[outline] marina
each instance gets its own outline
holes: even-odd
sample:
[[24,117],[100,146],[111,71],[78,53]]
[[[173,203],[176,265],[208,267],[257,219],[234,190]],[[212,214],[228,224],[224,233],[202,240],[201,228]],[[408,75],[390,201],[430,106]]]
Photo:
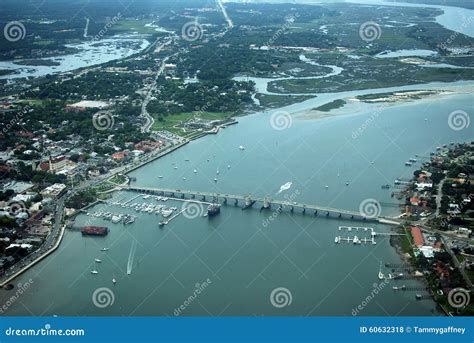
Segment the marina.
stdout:
[[[290,204],[316,204],[324,208],[356,210],[364,199],[373,198],[383,203],[394,201],[380,185],[391,184],[396,178],[407,182],[417,166],[405,167],[403,163],[418,153],[426,155],[435,147],[449,142],[469,139],[468,131],[446,131],[447,114],[456,109],[469,109],[472,103],[470,97],[454,95],[447,102],[435,103],[428,122],[424,122],[426,101],[390,106],[376,119],[377,124],[349,144],[342,137],[351,137],[351,132],[370,118],[372,112],[361,103],[361,113],[344,117],[332,117],[322,120],[293,120],[290,130],[276,131],[269,124],[270,113],[241,117],[238,125],[195,141],[132,172],[132,187],[139,189],[170,189],[176,192],[174,197],[153,192],[130,191],[124,188],[114,193],[114,200],[97,204],[74,218],[77,227],[89,225],[110,226],[109,234],[100,238],[82,239],[79,232],[66,229],[62,243],[68,249],[59,249],[44,261],[18,277],[17,282],[24,282],[41,271],[41,279],[54,279],[56,287],[41,287],[40,280],[31,286],[32,292],[24,293],[24,300],[35,313],[66,315],[129,315],[135,308],[134,315],[169,315],[189,294],[196,282],[211,277],[213,291],[203,293],[198,301],[214,314],[218,313],[230,303],[224,315],[244,315],[250,312],[260,315],[278,315],[282,312],[268,304],[268,291],[282,284],[293,293],[293,304],[285,309],[288,315],[350,315],[377,280],[381,260],[383,277],[403,273],[403,277],[389,279],[390,285],[380,291],[379,297],[390,314],[415,315],[432,315],[437,313],[433,300],[416,301],[415,293],[425,296],[423,291],[393,291],[392,286],[425,287],[405,270],[393,271],[383,263],[404,264],[389,242],[391,227],[376,221],[358,224],[348,215],[318,211],[317,217],[309,209],[303,216],[303,207],[293,207],[293,216]],[[203,207],[212,203],[216,194],[222,207],[220,213],[211,220],[186,220],[183,214],[169,222],[166,230],[157,230],[159,221],[171,218],[136,210],[136,205],[178,207],[188,200],[200,201]],[[339,226],[374,227],[377,245],[363,244],[364,248],[355,248],[352,243],[334,244],[335,236],[371,237],[362,231],[337,232]],[[117,304],[104,310],[96,308],[90,301],[93,290],[106,285],[113,287]],[[136,215],[136,221],[127,226],[91,216],[97,211]],[[390,127],[389,135],[399,134],[396,142],[401,148],[388,150],[386,145],[373,142],[386,139],[377,127]],[[281,161],[273,156],[275,150],[290,157],[285,162],[286,167],[299,166],[277,174],[271,172],[282,167]],[[371,302],[364,310],[364,315],[385,315],[376,304]],[[393,217],[399,214],[399,208],[383,205],[381,217]],[[138,242],[129,274],[127,268],[132,239]],[[190,315],[206,315],[201,306],[191,306],[186,312]],[[83,307],[71,309],[69,295],[72,291]],[[317,106],[315,99],[292,106],[291,112],[298,108]],[[25,308],[18,306],[8,309],[11,315],[27,315]],[[260,211],[265,195],[271,195],[270,208]],[[307,142],[297,151],[293,133]],[[244,195],[235,207],[235,199],[228,198],[224,205],[226,194]],[[183,200],[178,190],[194,190],[195,200],[188,194]],[[261,223],[275,213],[279,216],[265,228]],[[429,134],[415,127],[424,123],[429,126]],[[291,187],[277,194],[281,186],[292,180]],[[165,201],[154,198],[143,199],[144,195],[169,198]],[[220,172],[218,183],[212,182],[217,168]],[[286,210],[280,213],[277,202],[281,202]],[[172,161],[177,161],[180,169],[170,167]],[[190,158],[188,169],[183,165],[186,158]],[[247,132],[246,140],[242,143],[242,131]],[[239,144],[245,144],[245,151],[238,150]],[[3,293],[4,302],[12,294]],[[94,266],[99,274],[90,274]],[[142,294],[154,294],[145,300]],[[95,263],[94,258],[102,259],[102,263]],[[56,302],[48,308],[52,297]],[[343,279],[341,287],[333,288]],[[146,300],[146,306],[136,306]],[[211,150],[215,145],[224,148]],[[358,151],[368,158],[363,160]],[[340,133],[336,140],[334,132]]]

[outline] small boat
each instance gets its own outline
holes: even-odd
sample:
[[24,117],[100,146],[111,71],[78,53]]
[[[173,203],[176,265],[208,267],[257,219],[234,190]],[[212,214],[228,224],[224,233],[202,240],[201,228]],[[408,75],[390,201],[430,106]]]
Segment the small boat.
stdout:
[[164,177],[161,175],[159,175],[158,178],[162,179]]
[[217,176],[220,172],[221,171],[217,170],[216,172]]
[[101,251],[107,251],[110,249],[108,248],[102,248]]
[[194,168],[193,173],[197,173],[197,170],[195,169]]
[[385,279],[385,275],[382,272],[382,262],[380,262],[380,264],[378,276],[379,280],[383,280]]
[[340,238],[336,236],[335,239],[335,243],[339,243],[341,241],[339,240]]
[[181,178],[184,180],[186,180],[186,177]]
[[114,277],[112,280],[113,284],[116,284],[117,281]]
[[97,270],[93,270],[92,269],[91,274],[98,274],[98,271]]
[[227,165],[227,168],[230,169],[232,167],[229,165]]
[[175,170],[179,168],[176,166],[173,167]]
[[217,178],[214,178],[214,182],[217,182],[218,181]]
[[103,261],[97,258],[95,260],[96,263],[100,263]]
[[327,185],[324,187],[327,189],[330,187]]
[[405,161],[405,166],[412,166],[412,162],[407,161],[406,163]]
[[245,147],[241,145],[239,147],[240,150],[245,150]]
[[114,224],[118,223],[122,220],[122,216],[120,215],[114,215],[111,220]]
[[384,184],[386,185],[382,185],[381,188],[384,189],[390,189],[390,185],[388,184]]
[[349,182],[346,182],[346,186],[349,186]]
[[186,162],[190,161],[188,160],[190,159],[185,159]]

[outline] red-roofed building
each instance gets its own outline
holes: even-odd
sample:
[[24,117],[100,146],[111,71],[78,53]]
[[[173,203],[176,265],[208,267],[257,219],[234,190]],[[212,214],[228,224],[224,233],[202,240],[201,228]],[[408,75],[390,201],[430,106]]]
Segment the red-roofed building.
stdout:
[[411,233],[413,237],[415,244],[418,247],[420,247],[424,245],[424,240],[423,235],[420,228],[416,227],[412,227],[411,229]]
[[124,152],[118,152],[111,155],[111,157],[115,160],[121,160],[125,158],[126,157],[126,153]]

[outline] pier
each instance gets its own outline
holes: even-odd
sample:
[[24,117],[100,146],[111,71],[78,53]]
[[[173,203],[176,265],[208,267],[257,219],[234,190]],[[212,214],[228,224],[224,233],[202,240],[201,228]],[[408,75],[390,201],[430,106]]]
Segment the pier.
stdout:
[[284,200],[272,200],[267,197],[260,198],[249,195],[242,195],[224,194],[176,189],[155,188],[134,186],[126,186],[120,186],[119,189],[127,191],[138,192],[142,194],[150,194],[168,197],[177,200],[183,200],[220,203],[224,205],[232,204],[236,206],[241,205],[243,209],[253,207],[257,202],[260,206],[255,207],[263,210],[268,209],[283,210],[287,210],[292,213],[298,211],[301,213],[316,216],[324,216],[329,218],[357,220],[371,222],[377,222],[392,225],[400,225],[399,218],[385,217],[368,217],[357,211],[327,207],[311,204],[292,202]]

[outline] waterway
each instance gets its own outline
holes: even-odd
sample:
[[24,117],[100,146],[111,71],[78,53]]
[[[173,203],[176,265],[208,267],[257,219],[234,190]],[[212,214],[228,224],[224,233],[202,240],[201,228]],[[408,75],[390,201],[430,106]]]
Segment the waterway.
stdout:
[[117,36],[119,37],[84,42],[77,44],[67,44],[66,47],[70,48],[77,49],[76,53],[40,59],[41,61],[50,62],[54,62],[55,65],[24,65],[17,63],[18,61],[0,61],[0,69],[15,71],[14,73],[0,76],[0,79],[13,79],[29,77],[39,77],[51,74],[66,72],[82,68],[101,64],[130,56],[147,48],[150,44],[147,40],[140,38],[129,36]]
[[[334,244],[339,225],[355,224],[347,220],[331,219],[320,216],[284,213],[275,216],[271,211],[245,210],[230,205],[222,208],[221,214],[213,218],[197,217],[191,220],[182,215],[161,229],[157,225],[162,217],[140,212],[135,223],[125,226],[82,215],[77,218],[76,225],[107,225],[110,229],[108,236],[100,238],[83,237],[79,232],[67,231],[59,250],[15,280],[15,284],[33,280],[33,284],[6,312],[11,315],[172,315],[183,304],[182,315],[349,315],[377,288],[377,295],[363,307],[359,315],[425,315],[438,314],[432,300],[415,301],[415,292],[394,292],[391,286],[422,286],[418,281],[393,281],[381,288],[376,285],[380,262],[401,263],[400,258],[384,236],[378,236],[376,245]],[[417,154],[427,156],[440,145],[474,139],[472,130],[452,130],[448,124],[449,114],[457,109],[473,114],[472,83],[457,83],[466,92],[387,106],[382,110],[375,110],[372,104],[353,103],[345,115],[309,120],[294,114],[284,130],[277,130],[271,120],[273,112],[263,112],[239,118],[239,124],[192,142],[180,149],[133,172],[138,185],[240,194],[269,195],[276,198],[356,210],[365,199],[374,198],[382,204],[382,214],[395,215],[399,212],[389,191],[381,189],[381,184],[392,184],[395,178],[409,178],[418,166],[406,167],[403,163]],[[354,96],[353,94],[331,94],[280,109],[292,113],[312,108],[332,97]],[[270,293],[279,286],[291,291],[292,303],[282,309],[272,306]],[[94,305],[92,294],[101,287],[110,288],[114,303],[103,308]],[[98,205],[89,212],[101,209],[119,213],[136,213],[122,207]],[[114,199],[131,199],[135,193],[122,192],[115,195]],[[390,232],[389,226],[372,225],[378,233]],[[13,293],[1,290],[0,302],[4,303]],[[281,186],[292,181],[291,188],[277,194]],[[182,203],[167,201],[166,205],[181,208]],[[362,132],[354,139],[353,132],[362,127]],[[102,247],[108,247],[110,251],[100,252]],[[89,273],[95,267],[100,274]],[[103,263],[95,263],[94,258],[100,258]],[[112,277],[118,280],[113,286]],[[384,91],[379,89],[367,93]]]

